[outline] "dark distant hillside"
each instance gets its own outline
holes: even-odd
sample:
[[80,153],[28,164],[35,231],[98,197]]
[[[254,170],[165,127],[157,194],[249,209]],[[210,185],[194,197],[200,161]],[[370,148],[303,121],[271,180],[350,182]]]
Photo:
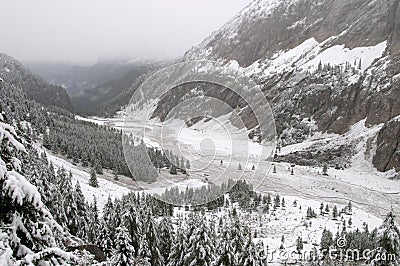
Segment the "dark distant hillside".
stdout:
[[63,62],[24,62],[23,64],[34,73],[37,74],[47,81],[48,83],[60,85],[62,85],[55,82],[54,75],[57,75],[66,71],[72,67],[73,66],[71,63]]
[[[144,62],[132,65],[130,70],[124,75],[120,78],[115,80],[109,81],[99,86],[94,87],[86,89],[78,93],[71,96],[71,99],[76,110],[79,112],[91,114],[97,114],[96,110],[102,107],[97,108],[97,106],[100,106],[116,97],[132,86],[138,78],[156,68],[158,64]],[[113,102],[117,104],[116,109],[111,113],[106,112],[110,115],[120,110],[119,99]]]
[[95,64],[88,66],[82,66],[76,65],[71,67],[66,70],[55,73],[49,77],[49,81],[55,84],[61,85],[66,88],[67,91],[70,96],[74,96],[87,89],[90,89],[99,86],[108,82],[114,80],[118,79],[122,77],[135,65],[134,61],[130,62],[118,61],[100,61]]
[[63,87],[54,85],[47,83],[44,79],[33,73],[22,65],[20,62],[9,56],[4,54],[0,54],[0,78],[5,81],[17,87],[20,87],[29,98],[47,106],[54,106],[63,108],[73,112],[73,107],[70,99],[67,93]]
[[128,103],[138,87],[144,82],[146,75],[144,74],[135,79],[135,80],[131,86],[126,89],[120,93],[120,94],[113,98],[107,101],[96,106],[90,111],[89,110],[88,114],[95,115],[103,117],[111,117],[117,113],[117,112],[122,110]]

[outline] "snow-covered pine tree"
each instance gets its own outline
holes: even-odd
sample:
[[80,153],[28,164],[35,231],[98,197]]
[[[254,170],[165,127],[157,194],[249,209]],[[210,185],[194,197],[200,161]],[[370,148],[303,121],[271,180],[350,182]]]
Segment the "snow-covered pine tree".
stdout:
[[214,265],[219,266],[230,266],[237,265],[237,261],[236,261],[234,249],[230,240],[230,234],[228,228],[224,228],[218,243],[217,244],[218,249],[217,250],[217,254]]
[[160,251],[164,259],[165,264],[167,264],[169,255],[171,252],[172,246],[175,240],[177,239],[174,239],[174,235],[171,218],[167,217],[163,217],[160,222],[159,225],[159,231],[160,237],[159,235],[160,243]]
[[142,226],[144,226],[143,230],[142,239],[140,243],[139,253],[139,257],[144,260],[149,262],[153,266],[160,266],[164,265],[164,260],[159,248],[160,244],[159,234],[157,230],[157,225],[149,209],[146,215],[146,219]]
[[50,211],[51,209],[54,218],[59,224],[65,228],[66,226],[67,220],[66,213],[64,207],[64,196],[62,192],[59,183],[60,185],[60,178],[61,178],[59,174],[55,174],[55,181],[54,181],[56,190],[55,188],[51,196],[51,200],[49,206],[48,204]]
[[110,237],[110,233],[103,219],[101,219],[99,229],[100,230],[99,234],[97,238],[97,244],[103,252],[106,257],[110,259],[113,254],[113,247],[115,246],[113,242]]
[[234,218],[234,220],[232,224],[231,223],[230,234],[230,239],[231,245],[233,249],[234,255],[234,260],[236,264],[238,263],[240,255],[243,250],[246,241],[245,234],[249,234],[249,232],[245,232],[245,230],[242,226],[238,218]]
[[118,173],[116,169],[115,171],[114,169],[113,180],[118,181],[119,179]]
[[179,224],[177,227],[174,240],[171,247],[171,251],[168,257],[168,261],[166,265],[169,266],[184,266],[184,259],[185,252],[187,248],[187,242],[186,233],[182,225]]
[[76,223],[77,227],[76,236],[81,237],[84,239],[86,238],[86,235],[84,231],[85,225],[87,221],[87,211],[88,207],[86,203],[85,198],[81,189],[79,181],[77,181],[73,194],[74,194],[74,198],[77,211]]
[[76,257],[69,253],[65,252],[59,248],[62,241],[63,230],[53,218],[49,211],[45,208],[40,195],[36,187],[31,184],[27,180],[21,173],[21,160],[17,157],[26,151],[14,128],[3,122],[3,118],[0,114],[0,185],[1,189],[0,196],[0,265],[37,265],[41,264],[54,265],[57,263],[61,264],[65,264],[76,261]]
[[[122,201],[120,199],[116,198],[112,204],[112,207],[109,212],[109,219],[107,224],[109,228],[111,238],[114,239],[116,238],[116,228],[120,227],[121,225],[125,225],[123,218],[123,215],[120,214],[124,212],[124,210],[122,205]],[[106,213],[103,212],[104,217],[107,217]],[[134,251],[137,252],[137,250]]]
[[98,234],[99,228],[99,218],[97,204],[97,200],[95,196],[94,195],[93,200],[93,201],[90,205],[87,214],[88,220],[85,226],[85,232],[87,236],[87,241],[90,243],[96,243],[97,241]]
[[261,266],[263,265],[257,249],[250,234],[248,234],[247,240],[242,252],[241,253],[239,259],[239,264],[237,265],[246,266]]
[[338,215],[338,210],[336,205],[335,205],[332,212],[333,218],[333,219],[337,219]]
[[68,229],[71,234],[76,235],[81,225],[80,220],[80,218],[78,212],[78,208],[76,202],[75,193],[72,193],[76,191],[72,191],[72,187],[69,187],[66,191],[64,195],[63,207],[65,211],[66,219],[67,217],[66,224],[66,225]]
[[152,163],[149,157],[146,146],[142,140],[138,146],[136,146],[125,153],[126,159],[129,164],[129,168],[132,173],[134,179],[136,180],[145,181],[149,183],[156,181],[158,173],[156,169]]
[[[390,210],[383,223],[378,229],[378,241],[377,239],[378,248],[377,253],[378,251],[380,259],[386,258],[386,260],[376,261],[374,265],[385,265],[389,266],[400,265],[400,232],[398,228],[395,223],[395,216],[392,209]],[[394,260],[389,260],[389,258],[393,259],[394,256]]]
[[132,245],[130,244],[131,240],[129,237],[129,234],[127,230],[124,226],[121,226],[116,229],[116,238],[115,240],[116,248],[111,259],[112,265],[119,266],[125,266],[136,265],[136,261],[134,254],[134,249]]
[[347,206],[347,212],[350,216],[352,213],[352,203],[350,200]]
[[322,233],[321,241],[320,246],[321,250],[329,250],[334,243],[333,240],[333,233],[326,229],[324,229]]
[[329,214],[330,212],[329,206],[330,205],[326,204],[325,211],[325,213]]
[[196,219],[195,223],[196,225],[194,231],[188,240],[188,246],[184,257],[185,265],[195,266],[196,265],[200,265],[209,266],[213,265],[214,259],[214,253],[215,247],[214,242],[211,231],[208,225],[204,219],[197,216],[191,219]]
[[99,187],[97,178],[96,171],[94,168],[92,168],[90,174],[90,176],[89,185],[93,187]]
[[43,203],[51,210],[52,205],[51,201],[52,195],[56,187],[52,178],[54,175],[54,173],[50,173],[46,154],[44,152],[39,156],[38,152],[32,146],[28,146],[27,151],[24,155],[21,160],[24,166],[21,170],[21,174],[25,176],[30,183],[37,187],[38,190],[41,195]]
[[135,256],[138,256],[139,249],[140,247],[140,243],[142,236],[142,232],[141,232],[143,225],[142,220],[143,218],[140,213],[136,210],[135,206],[129,206],[128,210],[124,215],[124,223],[128,231],[131,241],[131,243],[135,250]]

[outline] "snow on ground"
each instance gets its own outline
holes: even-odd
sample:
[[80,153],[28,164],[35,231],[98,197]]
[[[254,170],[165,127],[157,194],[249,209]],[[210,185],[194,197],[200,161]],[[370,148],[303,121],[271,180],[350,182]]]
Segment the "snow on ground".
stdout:
[[269,75],[273,74],[280,73],[293,67],[294,64],[301,65],[305,64],[309,60],[313,57],[317,56],[321,48],[318,43],[314,38],[310,38],[298,46],[290,50],[286,51],[282,51],[275,54],[271,58],[264,61],[258,61],[254,63],[245,69],[245,72],[250,74],[258,73],[262,70],[264,75]]
[[[296,240],[300,235],[303,241],[305,254],[309,254],[315,246],[319,246],[324,228],[330,231],[334,234],[343,230],[343,220],[346,224],[347,231],[363,230],[363,225],[365,222],[370,230],[378,227],[382,224],[383,220],[353,206],[352,211],[347,213],[340,214],[337,219],[333,219],[332,211],[335,205],[339,212],[346,207],[348,203],[344,204],[334,204],[321,201],[305,199],[300,197],[287,196],[279,193],[280,199],[285,198],[285,207],[278,207],[275,211],[271,205],[269,212],[258,211],[246,212],[240,209],[237,203],[221,208],[218,212],[206,211],[205,214],[208,218],[212,218],[216,219],[223,218],[230,213],[236,208],[239,220],[249,227],[254,237],[254,242],[263,241],[269,255],[268,258],[269,265],[279,265],[280,260],[287,258],[278,256],[284,250],[289,254],[296,249]],[[175,222],[183,216],[187,216],[190,213],[182,208],[176,207],[174,212],[175,218]],[[307,208],[310,206],[317,215],[317,218],[306,218]],[[320,208],[322,202],[324,207],[328,204],[330,213],[320,214]],[[283,250],[281,249],[282,239],[282,235],[284,237]],[[276,194],[271,194],[273,203]],[[347,225],[351,218],[352,226]],[[223,227],[230,226],[224,223]]]
[[151,194],[156,194],[160,195],[164,192],[166,188],[179,188],[180,191],[185,191],[185,189],[189,187],[192,188],[199,188],[205,185],[206,185],[206,183],[199,179],[192,179],[169,175],[168,171],[163,174],[168,176],[168,178],[160,178],[155,182],[150,185],[139,182],[145,189],[146,187],[146,192],[150,193]]
[[[199,187],[206,178],[211,181],[217,183],[229,177],[234,179],[243,178],[253,183],[255,189],[259,192],[276,192],[316,200],[324,200],[340,204],[351,199],[362,210],[380,216],[385,215],[390,206],[400,206],[400,182],[387,179],[387,173],[381,173],[372,167],[371,157],[368,153],[373,154],[374,141],[367,140],[374,140],[382,125],[371,127],[365,127],[365,119],[354,125],[347,134],[341,135],[317,133],[302,143],[284,147],[280,153],[284,154],[305,149],[313,145],[320,145],[321,148],[340,145],[356,140],[360,143],[357,147],[358,153],[354,156],[351,168],[343,170],[328,169],[329,176],[321,175],[322,167],[316,167],[296,166],[293,176],[288,169],[289,163],[276,163],[278,174],[271,173],[270,163],[263,160],[257,167],[257,175],[249,168],[253,162],[251,157],[249,165],[246,158],[233,158],[223,157],[226,153],[230,144],[225,137],[223,128],[208,122],[201,122],[190,128],[183,129],[184,134],[180,134],[178,129],[164,136],[164,145],[179,146],[183,154],[188,154],[194,158],[199,155],[198,147],[203,138],[212,138],[218,148],[222,151],[210,161],[211,166],[199,172],[191,173],[190,178],[194,183],[189,182],[185,179],[172,177],[167,174],[166,178],[148,189],[154,192],[162,192],[164,188],[174,184],[183,188],[187,186]],[[123,119],[115,118],[109,120],[114,126],[122,129],[127,126],[132,130],[143,133],[143,122],[138,119],[144,117],[146,111],[142,111],[143,114],[137,116],[138,120],[125,125]],[[160,129],[162,124],[158,121],[152,121],[146,124],[146,137],[153,141],[153,137]],[[251,152],[260,148],[254,143],[255,147],[248,148]],[[238,171],[239,162],[243,167],[245,171]],[[230,132],[230,136],[240,136],[238,129],[237,134]],[[222,158],[224,165],[219,165]],[[248,149],[244,146],[239,148]],[[176,136],[179,136],[178,143]]]
[[104,125],[105,123],[105,121],[100,118],[87,118],[77,115],[75,115],[75,119],[78,120],[89,122],[96,123],[94,124],[100,125]]
[[[268,76],[272,75],[295,68],[306,70],[316,71],[320,62],[322,65],[329,64],[332,66],[341,66],[345,67],[346,62],[363,72],[370,67],[375,59],[382,57],[387,45],[386,41],[380,43],[374,46],[366,47],[357,47],[353,49],[346,48],[345,45],[335,45],[324,50],[323,48],[333,37],[321,43],[320,43],[313,38],[308,39],[296,47],[286,51],[281,51],[275,54],[270,58],[263,60],[257,61],[243,70],[249,75],[262,73],[263,75]],[[355,74],[354,76],[350,77],[352,82],[358,81],[359,75]],[[361,61],[361,68],[359,69],[360,63]]]
[[[285,239],[283,246],[287,252],[296,251],[296,240],[300,235],[305,243],[304,251],[311,251],[315,245],[319,245],[322,236],[322,232],[325,228],[330,231],[335,235],[337,231],[341,232],[343,228],[343,221],[347,221],[346,222],[348,232],[358,229],[362,231],[364,222],[367,223],[370,229],[378,227],[382,224],[382,219],[376,217],[354,207],[351,215],[343,214],[334,220],[332,216],[332,211],[335,205],[337,206],[339,212],[346,205],[331,204],[324,202],[310,200],[294,197],[284,196],[286,204],[286,208],[278,208],[276,212],[272,215],[263,215],[266,217],[260,221],[259,224],[253,223],[250,227],[259,232],[259,240],[264,241],[264,244],[269,246],[271,250],[279,251],[282,235]],[[306,218],[307,207],[311,207],[317,214],[317,218],[310,219]],[[321,203],[329,205],[330,213],[328,214],[320,215],[320,207]],[[348,228],[348,222],[351,217],[352,226]],[[254,221],[254,218],[249,216],[248,219]],[[293,205],[296,200],[296,206]]]
[[[365,124],[366,118],[353,125],[348,132],[343,135],[320,133],[314,135],[303,142],[287,146],[282,148],[280,155],[286,155],[293,152],[304,150],[314,145],[327,148],[339,146],[358,139],[358,144],[356,148],[357,152],[353,157],[351,167],[344,170],[329,169],[329,173],[331,177],[353,185],[356,185],[370,189],[377,190],[389,193],[396,193],[400,192],[400,182],[388,179],[392,172],[382,173],[372,166],[372,154],[374,147],[368,147],[367,140],[375,138],[382,127],[382,124],[371,127],[366,127]],[[310,176],[316,172],[321,172],[321,168],[310,172]]]
[[336,45],[329,48],[325,50],[320,53],[313,59],[304,65],[305,68],[311,67],[316,68],[320,62],[324,65],[324,64],[337,65],[341,65],[345,66],[346,62],[352,64],[356,63],[354,67],[358,68],[361,59],[361,71],[365,71],[373,62],[376,59],[381,57],[386,49],[387,45],[386,40],[374,46],[368,47],[359,47],[352,49],[346,48],[345,45]]
[[[169,138],[176,137],[178,143],[190,146],[194,153],[202,154],[202,145],[204,140],[211,140],[215,146],[211,147],[215,150],[216,156],[231,156],[245,158],[245,157],[258,158],[262,156],[262,146],[248,139],[246,129],[239,129],[233,126],[229,120],[230,114],[219,117],[218,119],[213,119],[207,122],[201,121],[191,127],[187,127],[182,121],[175,120],[168,122],[167,129],[177,129],[172,132],[165,132],[163,138]],[[170,133],[170,136],[166,135]]]

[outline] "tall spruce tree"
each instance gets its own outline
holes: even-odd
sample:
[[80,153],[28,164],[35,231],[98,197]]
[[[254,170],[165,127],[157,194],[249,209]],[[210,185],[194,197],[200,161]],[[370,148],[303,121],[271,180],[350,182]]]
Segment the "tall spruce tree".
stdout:
[[251,234],[248,234],[247,240],[242,252],[241,253],[239,259],[239,265],[244,266],[261,266],[263,265],[257,248],[256,247],[251,236]]
[[103,252],[104,254],[107,258],[111,258],[113,254],[113,247],[116,246],[110,237],[110,233],[108,228],[103,219],[101,219],[99,229],[99,234],[97,238],[97,244]]
[[214,242],[211,231],[209,227],[203,219],[199,217],[194,217],[196,226],[193,232],[188,240],[188,245],[184,259],[186,265],[200,265],[209,266],[213,265],[214,259],[214,251],[215,249]]
[[116,266],[125,266],[136,265],[137,259],[135,259],[133,246],[129,243],[131,242],[127,229],[123,226],[116,228],[116,238],[115,240],[116,248],[113,255],[111,259],[112,264]]
[[90,176],[89,185],[93,187],[99,187],[98,181],[97,179],[96,170],[92,168],[90,174]]
[[237,265],[237,262],[234,249],[230,238],[230,234],[228,228],[225,228],[221,234],[221,236],[219,240],[217,252],[217,256],[215,260],[215,265],[218,266],[232,266]]
[[147,260],[152,266],[159,266],[164,265],[164,259],[160,251],[160,243],[159,234],[157,230],[157,226],[156,222],[152,216],[151,212],[149,209],[146,215],[146,219],[142,226],[144,226],[140,250],[139,253],[140,258]]
[[84,239],[86,238],[85,227],[85,225],[87,221],[87,211],[88,207],[80,185],[79,181],[76,182],[74,193],[74,198],[76,206],[77,214],[76,220],[77,229],[76,236],[80,237]]
[[141,237],[142,239],[143,218],[140,213],[134,206],[129,206],[127,211],[124,216],[124,223],[128,231],[131,241],[131,243],[135,250],[135,256],[139,256],[138,252],[139,252]]
[[246,240],[246,239],[245,235],[250,233],[248,232],[243,228],[238,218],[234,218],[234,220],[232,224],[231,223],[230,233],[230,237],[231,245],[233,249],[234,253],[234,260],[236,264],[238,263],[240,256],[240,255],[243,250]]
[[379,265],[400,265],[400,232],[398,228],[395,223],[395,216],[392,209],[390,210],[383,223],[378,230],[377,243],[379,248],[380,248],[379,252],[381,258],[386,258],[386,259],[394,257],[395,259],[392,261],[384,260],[377,263]]
[[175,238],[172,245],[170,253],[168,257],[167,264],[167,266],[184,266],[184,260],[185,252],[187,249],[187,240],[185,231],[183,229],[182,225],[178,225],[175,235]]
[[173,243],[177,240],[174,237],[174,235],[171,218],[167,217],[163,217],[160,222],[159,224],[160,244],[160,251],[164,259],[165,264],[168,264],[168,258],[170,253],[171,253]]

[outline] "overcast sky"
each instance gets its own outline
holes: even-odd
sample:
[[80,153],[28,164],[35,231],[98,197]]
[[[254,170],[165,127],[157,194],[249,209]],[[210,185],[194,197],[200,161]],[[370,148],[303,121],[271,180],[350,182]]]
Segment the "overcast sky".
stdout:
[[190,47],[199,43],[213,31],[217,29],[248,4],[252,0],[0,0],[0,51],[8,54],[24,62],[51,61],[65,61],[75,63],[93,63],[100,59],[144,57],[157,58],[161,57],[168,58],[181,56]]

